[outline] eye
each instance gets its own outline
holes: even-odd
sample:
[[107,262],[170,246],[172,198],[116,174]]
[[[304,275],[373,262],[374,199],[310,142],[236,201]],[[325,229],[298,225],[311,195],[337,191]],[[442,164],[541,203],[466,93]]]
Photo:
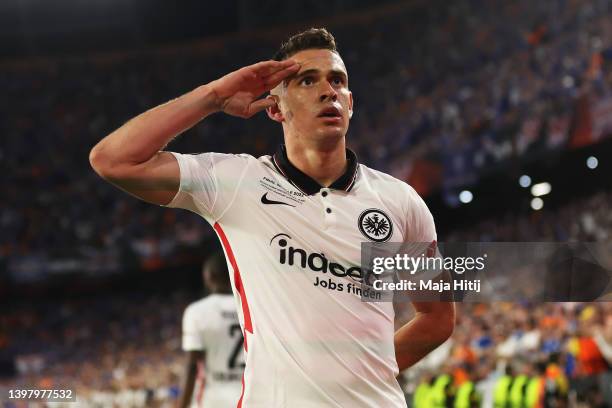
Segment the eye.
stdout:
[[306,85],[310,85],[314,82],[312,77],[310,76],[306,76],[300,80],[300,84]]
[[344,78],[340,76],[336,76],[332,78],[332,83],[335,85],[343,85],[344,83]]

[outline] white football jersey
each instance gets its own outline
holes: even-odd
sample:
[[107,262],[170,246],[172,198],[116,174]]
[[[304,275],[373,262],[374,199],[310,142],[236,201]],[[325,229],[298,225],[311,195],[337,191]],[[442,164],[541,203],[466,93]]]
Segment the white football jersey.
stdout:
[[347,150],[348,167],[345,173],[329,187],[323,187],[289,162],[283,145],[275,155],[257,158],[247,155],[208,153],[194,155],[174,154],[179,164],[181,176],[179,192],[168,206],[188,209],[202,216],[213,226],[224,248],[245,340],[246,364],[241,395],[237,406],[245,408],[301,408],[342,407],[395,408],[406,407],[405,398],[396,379],[398,369],[394,349],[394,310],[391,302],[364,302],[360,295],[364,274],[360,267],[362,241],[389,242],[433,242],[436,238],[433,219],[424,202],[408,184],[358,163],[353,152]]
[[193,406],[200,408],[235,408],[241,394],[241,381],[244,368],[243,343],[243,337],[236,310],[234,298],[231,294],[213,294],[189,305],[186,309],[183,316],[183,325],[182,346],[184,351],[195,351],[199,350],[205,353],[204,377],[198,375],[193,394]]

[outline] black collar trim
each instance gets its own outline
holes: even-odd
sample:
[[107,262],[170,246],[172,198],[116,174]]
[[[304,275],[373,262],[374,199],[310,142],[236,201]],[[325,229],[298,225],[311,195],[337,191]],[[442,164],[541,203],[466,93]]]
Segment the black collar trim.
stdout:
[[[271,159],[275,167],[288,181],[305,194],[310,195],[314,195],[323,187],[315,180],[301,171],[290,162],[287,156],[285,145],[280,145],[277,151]],[[357,173],[358,164],[356,154],[349,149],[346,149],[347,163],[348,164],[345,173],[332,183],[328,188],[342,190],[349,192],[355,184]]]

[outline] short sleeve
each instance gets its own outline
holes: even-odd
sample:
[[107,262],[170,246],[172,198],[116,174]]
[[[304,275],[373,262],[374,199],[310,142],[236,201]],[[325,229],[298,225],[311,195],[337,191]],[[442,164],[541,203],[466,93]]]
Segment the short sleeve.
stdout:
[[182,347],[184,351],[205,351],[203,335],[198,327],[197,316],[193,307],[188,306],[183,315],[182,326]]
[[408,190],[407,199],[405,203],[404,213],[406,216],[406,227],[407,235],[404,240],[408,242],[431,243],[437,241],[437,236],[435,224],[433,217],[425,202],[412,187],[408,186]]
[[[433,217],[425,202],[413,188],[407,185],[408,190],[404,206],[404,211],[406,222],[405,231],[407,231],[406,235],[404,239],[403,251],[410,256],[417,257],[423,256],[435,258],[440,258],[442,257],[437,244],[437,236],[435,224]],[[436,267],[434,268],[425,268],[421,270],[415,276],[421,279],[432,279],[438,277],[442,270]]]
[[174,199],[166,206],[174,208],[183,208],[216,220],[232,202],[238,190],[240,183],[249,163],[249,156],[217,153],[183,154],[172,152],[178,163],[180,171],[180,187]]

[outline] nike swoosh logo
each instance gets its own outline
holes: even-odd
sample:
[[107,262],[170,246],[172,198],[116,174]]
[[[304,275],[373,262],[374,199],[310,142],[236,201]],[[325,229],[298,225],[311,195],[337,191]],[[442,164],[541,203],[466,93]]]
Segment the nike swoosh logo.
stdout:
[[267,193],[264,193],[261,198],[261,202],[264,204],[276,204],[285,205],[293,207],[295,207],[296,206],[283,202],[279,201],[271,200],[267,198]]

